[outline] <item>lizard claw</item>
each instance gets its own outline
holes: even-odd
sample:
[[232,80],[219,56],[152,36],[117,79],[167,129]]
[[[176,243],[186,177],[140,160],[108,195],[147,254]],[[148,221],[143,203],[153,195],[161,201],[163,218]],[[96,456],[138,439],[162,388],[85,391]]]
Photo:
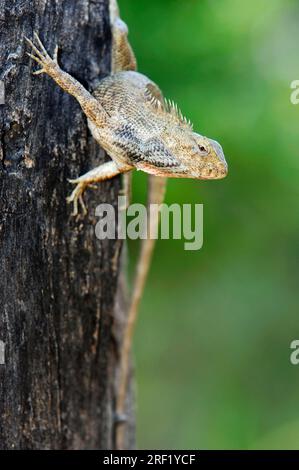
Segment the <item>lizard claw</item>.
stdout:
[[86,183],[78,182],[78,184],[76,180],[68,180],[72,183],[77,184],[71,195],[67,198],[67,203],[73,203],[73,210],[72,214],[73,216],[77,216],[79,212],[78,207],[78,202],[79,202],[82,208],[84,216],[85,215],[86,215],[88,211],[84,202],[83,197],[84,192],[87,187]]
[[51,58],[40,39],[37,33],[34,31],[34,39],[35,43],[25,36],[25,39],[31,48],[34,53],[25,52],[27,55],[38,63],[42,68],[32,73],[36,75],[43,73],[47,73],[51,75],[50,73],[51,69],[58,67],[58,46],[56,45],[54,53],[53,59]]
[[71,195],[67,198],[67,202],[69,203],[73,203],[74,205],[74,210],[72,215],[76,216],[77,214],[78,216],[78,202],[79,202],[83,210],[84,215],[86,215],[88,211],[87,210],[86,206],[83,199],[83,195],[86,189],[89,188],[93,189],[97,189],[97,186],[96,186],[85,180],[84,182],[84,174],[82,179],[82,177],[80,177],[76,179],[68,179],[68,180],[71,184],[75,184],[76,186]]

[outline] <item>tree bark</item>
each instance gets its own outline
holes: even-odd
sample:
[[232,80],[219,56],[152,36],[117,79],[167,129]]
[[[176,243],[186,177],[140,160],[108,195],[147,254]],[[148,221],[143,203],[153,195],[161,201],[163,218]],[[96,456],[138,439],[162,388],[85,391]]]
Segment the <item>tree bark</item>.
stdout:
[[[91,137],[85,118],[77,102],[45,75],[32,76],[32,71],[36,67],[25,53],[27,49],[23,36],[31,37],[36,29],[51,55],[57,42],[60,48],[59,60],[62,67],[91,91],[98,79],[109,73],[111,37],[109,22],[108,0],[0,0],[0,79],[4,82],[5,104],[0,107],[0,339],[5,345],[5,364],[0,365],[0,449],[110,449],[114,447],[114,413],[121,332],[124,319],[124,297],[119,277],[121,245],[117,240],[98,241],[95,235],[95,206],[104,201],[116,205],[120,183],[118,178],[101,184],[97,190],[89,190],[85,198],[89,211],[88,216],[74,219],[65,199],[72,189],[67,179],[76,177],[108,159]],[[134,447],[134,420],[131,412],[127,435],[127,448]],[[127,405],[132,410],[132,385]]]

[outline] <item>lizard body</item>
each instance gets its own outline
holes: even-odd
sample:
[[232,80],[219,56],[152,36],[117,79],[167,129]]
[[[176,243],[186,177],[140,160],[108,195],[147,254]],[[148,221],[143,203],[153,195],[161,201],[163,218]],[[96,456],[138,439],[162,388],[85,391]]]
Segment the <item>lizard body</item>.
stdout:
[[227,169],[225,160],[220,145],[214,141],[193,132],[192,127],[183,117],[178,109],[163,98],[160,90],[154,83],[142,74],[130,70],[113,74],[103,80],[93,94],[110,116],[109,125],[99,129],[91,120],[89,124],[94,136],[117,164],[130,166],[154,175],[165,177],[208,179],[222,178],[226,175]]
[[[111,75],[103,79],[91,95],[80,83],[59,67],[57,57],[59,48],[55,46],[54,59],[50,57],[36,33],[34,43],[26,38],[33,52],[27,54],[42,67],[33,74],[47,73],[63,89],[77,99],[88,120],[89,127],[95,139],[106,151],[112,160],[93,169],[71,182],[77,186],[67,200],[74,203],[74,215],[78,214],[78,201],[86,213],[82,195],[88,186],[124,173],[126,191],[129,193],[131,173],[135,169],[149,173],[148,204],[159,204],[163,202],[167,178],[221,179],[227,175],[227,166],[221,146],[215,141],[194,132],[191,125],[182,115],[176,105],[164,99],[159,87],[147,77],[137,72],[137,64],[133,51],[127,38],[128,32],[126,24],[120,19],[117,0],[110,0],[110,17],[112,37]],[[151,260],[155,240],[149,238],[142,241],[141,252],[137,266],[130,307],[122,345],[118,396],[116,400],[116,410],[119,421],[116,431],[116,448],[123,448],[124,443],[125,423],[121,418],[124,414],[131,344],[139,306]],[[157,218],[148,218],[149,233],[154,233],[158,223]]]

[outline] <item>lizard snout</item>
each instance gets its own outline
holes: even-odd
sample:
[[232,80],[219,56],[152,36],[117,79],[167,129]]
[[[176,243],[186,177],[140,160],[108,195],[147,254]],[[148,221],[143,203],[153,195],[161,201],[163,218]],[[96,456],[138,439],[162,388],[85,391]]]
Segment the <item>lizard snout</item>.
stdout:
[[226,161],[222,147],[218,142],[212,139],[208,139],[213,149],[215,158],[216,159],[215,164],[217,171],[218,175],[217,179],[220,179],[226,177],[228,173],[228,165]]

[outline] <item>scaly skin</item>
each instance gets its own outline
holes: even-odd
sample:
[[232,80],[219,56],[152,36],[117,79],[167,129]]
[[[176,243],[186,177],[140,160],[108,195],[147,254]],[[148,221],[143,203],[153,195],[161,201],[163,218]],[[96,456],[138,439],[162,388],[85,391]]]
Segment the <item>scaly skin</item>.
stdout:
[[[220,179],[227,175],[227,164],[220,144],[193,131],[192,126],[182,115],[175,104],[165,100],[158,86],[145,76],[136,72],[136,60],[132,49],[127,38],[128,30],[126,24],[120,19],[117,0],[110,0],[110,18],[112,33],[111,75],[102,80],[92,95],[77,81],[59,67],[57,59],[58,46],[55,48],[54,59],[50,57],[36,33],[34,43],[26,38],[33,52],[27,54],[42,67],[35,74],[46,73],[64,90],[76,98],[87,118],[90,129],[94,137],[110,156],[112,160],[71,181],[76,186],[68,201],[74,204],[74,215],[78,214],[78,201],[86,213],[82,196],[86,188],[106,179],[124,173],[126,189],[130,187],[131,170],[138,169],[149,174],[148,204],[159,204],[163,202],[167,178]],[[122,344],[119,380],[119,389],[116,406],[116,448],[120,449],[124,448],[125,426],[125,403],[131,346],[139,306],[149,269],[155,240],[147,239],[142,242],[141,253],[137,265],[134,287]],[[154,231],[158,221],[149,218],[148,225]]]
[[[115,171],[110,177],[135,169],[138,169],[153,175],[170,178],[218,179],[226,177],[227,172],[227,166],[221,146],[215,141],[194,132],[191,125],[185,120],[175,105],[164,100],[158,87],[149,79],[143,75],[133,71],[116,72],[104,79],[92,95],[77,81],[59,67],[57,60],[57,47],[53,59],[49,56],[36,33],[35,34],[36,45],[27,39],[35,54],[27,54],[42,66],[35,74],[46,73],[55,80],[58,85],[77,99],[88,119],[91,131],[95,138],[111,157],[116,165]],[[100,166],[92,181],[89,173],[86,180],[82,177],[71,182],[79,186],[69,199],[70,202],[80,200],[86,187],[90,184],[99,182],[107,178],[106,172],[102,176]],[[131,50],[126,56],[132,60]],[[136,64],[132,61],[131,68]]]
[[95,91],[94,96],[110,116],[108,129],[98,128],[91,123],[91,128],[94,136],[116,163],[123,165],[130,165],[138,169],[154,175],[170,178],[219,179],[224,177],[227,172],[227,167],[223,153],[219,144],[212,140],[193,132],[192,127],[181,115],[174,105],[170,105],[163,99],[160,91],[154,83],[142,74],[130,70],[113,74],[103,80]]

